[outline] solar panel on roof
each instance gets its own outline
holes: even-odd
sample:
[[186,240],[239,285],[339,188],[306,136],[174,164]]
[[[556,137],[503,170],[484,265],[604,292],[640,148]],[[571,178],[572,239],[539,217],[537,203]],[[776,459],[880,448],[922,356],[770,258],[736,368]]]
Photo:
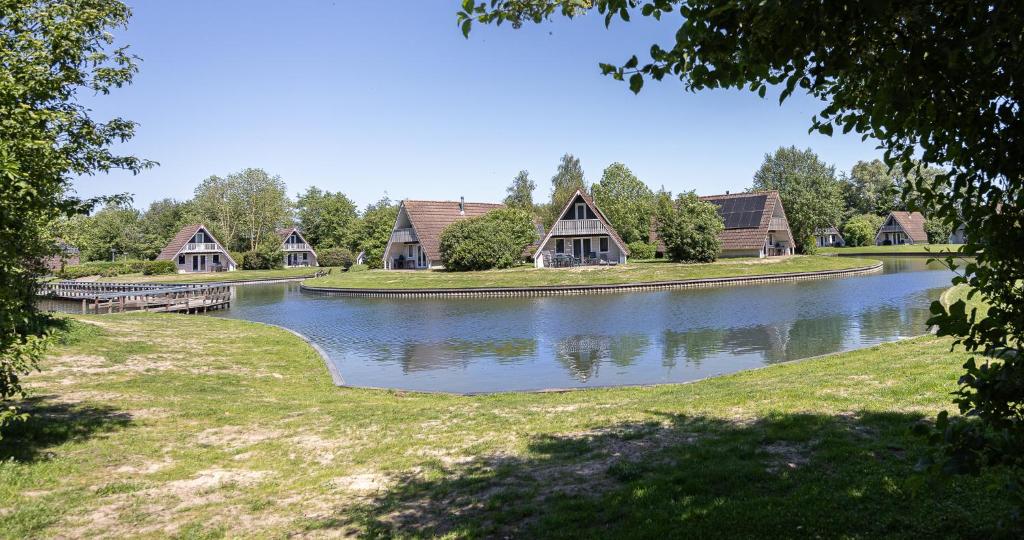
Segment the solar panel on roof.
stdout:
[[759,227],[765,207],[767,195],[754,195],[752,196],[727,198],[714,201],[719,207],[719,213],[724,220],[726,229],[754,228]]

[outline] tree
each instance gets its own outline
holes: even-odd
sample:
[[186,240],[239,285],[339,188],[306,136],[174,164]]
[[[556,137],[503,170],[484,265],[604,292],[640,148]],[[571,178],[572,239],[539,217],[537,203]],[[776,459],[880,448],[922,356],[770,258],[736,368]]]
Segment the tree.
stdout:
[[556,173],[551,180],[552,188],[548,214],[545,220],[545,226],[548,227],[558,219],[557,213],[561,211],[570,198],[577,189],[588,190],[580,160],[572,155],[567,153],[562,157]]
[[140,229],[143,245],[141,249],[142,258],[151,259],[155,258],[163,248],[187,222],[190,209],[190,203],[184,203],[169,198],[165,198],[151,203],[146,212],[142,214],[140,222]]
[[595,6],[609,24],[616,16],[626,22],[639,6],[641,15],[661,20],[661,15],[678,10],[681,17],[666,18],[673,27],[675,40],[668,51],[656,44],[650,48],[651,60],[642,64],[635,54],[621,65],[601,64],[602,72],[619,80],[629,80],[630,90],[640,92],[646,78],[676,77],[691,91],[725,88],[747,89],[765,97],[769,89],[778,90],[781,103],[798,88],[824,104],[811,121],[811,130],[830,136],[836,127],[878,140],[887,166],[900,165],[905,175],[914,168],[911,158],[920,155],[920,166],[946,167],[946,172],[930,179],[922,174],[913,185],[919,205],[930,210],[930,217],[952,224],[962,220],[968,237],[960,252],[975,260],[962,266],[951,256],[945,262],[960,273],[953,283],[966,283],[991,305],[985,318],[975,317],[960,300],[948,308],[933,302],[931,324],[937,324],[940,334],[956,336],[956,343],[982,355],[967,362],[955,401],[963,415],[958,418],[940,415],[934,438],[947,449],[947,470],[976,471],[989,464],[1021,465],[1019,448],[1024,447],[1024,309],[1024,226],[1024,149],[1017,134],[1024,132],[1021,108],[1024,65],[1019,60],[1020,27],[1024,26],[1024,3],[1005,1],[978,3],[953,1],[875,3],[868,9],[850,9],[847,3],[823,2],[794,11],[789,3],[740,0],[663,0],[647,3],[637,0],[536,0],[496,0],[492,2],[465,2],[457,18],[466,36],[474,23],[509,23],[515,28],[529,21],[540,22],[558,13],[572,18]]
[[513,180],[511,185],[507,189],[507,195],[503,201],[506,206],[510,208],[515,208],[533,212],[534,208],[533,199],[532,195],[536,185],[529,177],[529,172],[525,170],[521,170]]
[[82,261],[107,261],[117,258],[127,258],[136,259],[143,258],[147,248],[142,232],[140,212],[129,205],[116,203],[107,205],[94,215],[84,221],[79,245]]
[[391,235],[398,213],[398,205],[394,203],[386,195],[377,202],[369,205],[363,211],[356,228],[356,234],[353,251],[360,252],[365,252],[365,263],[371,268],[383,268],[383,254]]
[[778,190],[793,236],[800,250],[805,253],[813,251],[815,230],[839,223],[843,206],[841,186],[835,177],[834,168],[822,162],[814,152],[809,149],[801,151],[794,147],[776,149],[775,154],[766,154],[763,164],[754,176],[753,191]]
[[196,189],[194,201],[196,218],[210,228],[215,237],[223,244],[233,250],[257,251],[264,238],[272,237],[276,228],[286,225],[289,221],[290,203],[284,182],[279,176],[271,176],[262,169],[248,168],[223,178],[216,176],[207,177]]
[[724,223],[715,205],[701,200],[693,191],[679,194],[674,202],[666,191],[660,194],[657,201],[657,228],[659,236],[666,246],[666,256],[675,262],[712,262],[716,260],[721,250],[720,235],[724,228]]
[[306,192],[297,196],[295,207],[300,229],[307,240],[316,248],[344,247],[350,245],[355,231],[353,230],[358,218],[358,213],[355,203],[341,192],[334,193],[310,186]]
[[924,227],[928,238],[928,242],[932,244],[943,244],[948,243],[950,235],[953,229],[952,224],[946,222],[941,219],[926,218]]
[[934,182],[935,178],[945,172],[938,168],[924,166],[912,160],[909,173],[904,174],[902,164],[891,168],[879,159],[868,162],[861,161],[854,165],[850,174],[843,182],[843,193],[847,210],[853,214],[872,213],[878,215],[885,215],[894,210],[922,210],[920,198],[917,194],[914,186],[921,180],[929,184]]
[[481,216],[456,221],[447,227],[441,234],[439,248],[442,262],[446,270],[457,271],[485,270],[495,268],[509,268],[523,261],[524,248],[537,240],[537,234],[531,214],[523,209],[505,208],[491,211]]
[[0,428],[19,417],[12,400],[25,396],[19,378],[35,368],[43,349],[45,335],[55,320],[36,309],[37,278],[45,274],[44,258],[57,252],[51,232],[54,221],[87,212],[108,198],[83,200],[71,195],[72,178],[121,168],[136,173],[153,164],[136,157],[115,154],[110,146],[132,138],[136,125],[118,117],[105,122],[92,118],[92,111],[78,101],[79,94],[102,95],[131,82],[137,70],[136,59],[123,47],[114,47],[114,34],[127,23],[131,10],[115,0],[5,0],[0,15],[0,238],[0,366]]
[[592,193],[595,202],[625,242],[630,243],[647,240],[649,235],[650,222],[654,207],[654,194],[648,186],[640,180],[623,163],[613,163],[604,170],[600,181],[592,186]]
[[192,213],[193,221],[206,225],[216,238],[226,247],[230,250],[238,250],[240,246],[239,235],[239,229],[242,218],[242,203],[232,182],[228,179],[214,175],[205,179],[196,187],[192,201]]
[[270,237],[275,243],[279,240],[274,233],[276,229],[288,223],[291,204],[287,196],[287,190],[284,182],[278,175],[272,176],[260,168],[248,168],[228,176],[228,183],[237,193],[236,197],[241,205],[241,221],[239,231],[240,240],[246,243],[250,251],[258,251],[262,242]]
[[864,246],[873,244],[877,233],[883,222],[884,218],[872,213],[866,213],[851,218],[844,224],[842,232],[844,241],[847,246]]

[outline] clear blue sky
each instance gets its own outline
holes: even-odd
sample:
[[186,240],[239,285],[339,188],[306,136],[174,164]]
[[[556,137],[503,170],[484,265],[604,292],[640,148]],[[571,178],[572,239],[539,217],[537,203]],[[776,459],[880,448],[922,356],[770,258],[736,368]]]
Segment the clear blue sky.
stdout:
[[600,75],[598,62],[620,62],[657,41],[666,45],[677,26],[674,16],[657,23],[636,16],[631,23],[614,22],[609,30],[596,13],[574,21],[561,21],[515,30],[509,27],[476,27],[467,41],[455,25],[459,1],[422,0],[369,5],[340,1],[174,1],[130,1],[135,14],[129,28],[117,36],[144,60],[134,84],[109,96],[86,100],[99,119],[116,114],[140,122],[137,137],[121,149],[160,162],[160,166],[136,176],[119,173],[79,179],[75,189],[84,196],[130,191],[139,207],[166,196],[185,200],[203,178],[256,166],[283,177],[292,196],[311,185],[346,193],[362,206],[386,193],[393,198],[500,200],[513,175],[526,168],[539,186],[534,198],[545,201],[560,156],[569,151],[581,159],[589,181],[597,181],[607,164],[622,161],[651,186],[709,194],[746,188],[765,154],[784,144],[811,148],[842,172],[858,161],[881,156],[874,144],[852,136],[808,135],[809,118],[821,108],[813,99],[800,95],[779,106],[776,98],[735,91],[685,92],[678,81],[651,82],[635,97],[625,84]]

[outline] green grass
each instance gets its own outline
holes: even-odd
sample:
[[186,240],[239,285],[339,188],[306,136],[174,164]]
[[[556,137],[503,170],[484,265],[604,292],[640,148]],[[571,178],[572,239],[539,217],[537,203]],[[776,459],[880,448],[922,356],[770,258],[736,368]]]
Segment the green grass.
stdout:
[[908,428],[947,407],[965,356],[949,352],[949,340],[928,337],[681,385],[552,393],[512,393],[472,397],[336,388],[315,351],[284,330],[241,321],[182,315],[127,314],[79,318],[37,374],[29,377],[31,419],[9,431],[0,443],[0,536],[12,538],[109,536],[270,537],[337,535],[424,537],[776,537],[915,538],[1011,536],[996,526],[1010,512],[1006,496],[988,489],[994,477],[929,479],[914,474],[914,464],[928,449]]
[[954,252],[958,250],[961,245],[957,244],[915,244],[909,245],[905,244],[903,245],[844,247],[839,248],[833,247],[827,247],[817,248],[817,252],[821,254],[866,255],[874,254],[878,255],[908,253],[931,253]]
[[306,281],[306,285],[321,287],[403,289],[508,287],[587,285],[636,283],[706,278],[764,275],[798,272],[844,269],[869,265],[878,261],[863,259],[844,259],[820,256],[792,256],[794,257],[760,259],[754,258],[724,259],[708,264],[680,264],[662,260],[633,262],[612,267],[596,267],[537,269],[531,266],[523,266],[511,269],[469,272],[421,271],[376,271],[336,273],[324,277]]
[[960,284],[952,287],[943,293],[941,300],[943,304],[947,307],[960,300],[964,301],[966,305],[966,310],[969,315],[972,310],[977,310],[977,315],[979,319],[987,317],[989,307],[988,303],[983,299],[980,294],[969,294],[971,290],[970,286],[966,284]]
[[317,270],[328,270],[325,268],[289,268],[269,270],[238,270],[230,272],[220,272],[185,274],[154,275],[132,274],[125,274],[109,278],[100,278],[100,281],[111,282],[149,282],[172,283],[196,283],[228,281],[295,278],[313,275]]

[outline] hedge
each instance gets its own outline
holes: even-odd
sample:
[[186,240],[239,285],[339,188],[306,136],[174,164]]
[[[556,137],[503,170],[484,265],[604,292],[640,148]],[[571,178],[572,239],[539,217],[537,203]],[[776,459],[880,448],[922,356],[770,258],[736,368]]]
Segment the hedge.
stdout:
[[631,258],[635,260],[647,260],[655,258],[657,246],[653,243],[649,243],[641,241],[635,241],[628,244]]
[[158,261],[130,260],[122,260],[120,261],[95,261],[74,265],[65,266],[57,275],[63,279],[77,279],[85,277],[98,275],[104,277],[111,277],[119,275],[135,273],[142,273],[146,275],[171,274],[177,270],[173,261],[162,260]]

